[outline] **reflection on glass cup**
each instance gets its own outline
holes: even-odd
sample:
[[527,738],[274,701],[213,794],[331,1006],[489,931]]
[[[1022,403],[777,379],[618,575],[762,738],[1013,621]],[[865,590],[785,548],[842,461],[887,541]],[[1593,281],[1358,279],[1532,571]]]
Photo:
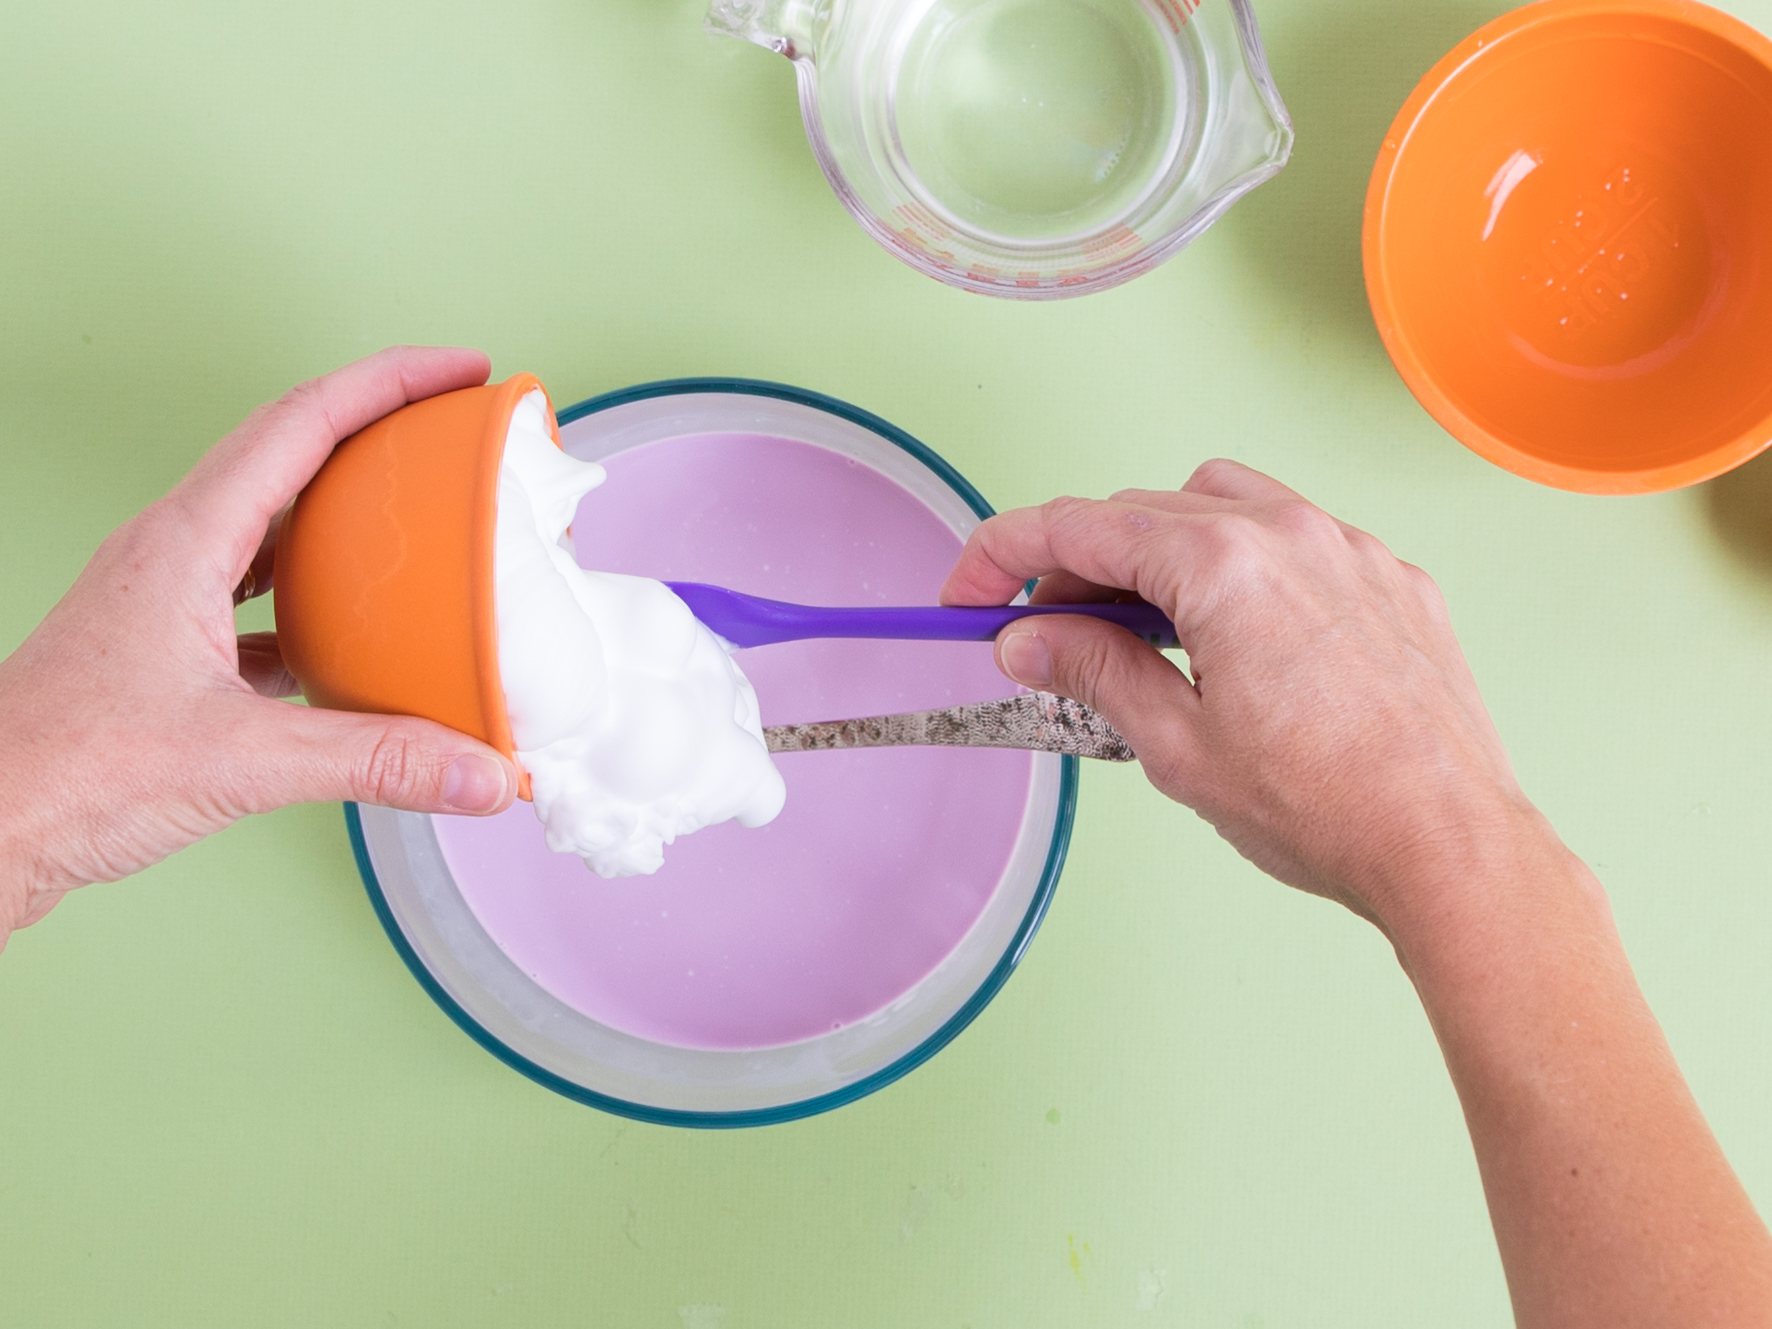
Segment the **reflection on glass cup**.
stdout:
[[1249,0],[713,0],[708,27],[771,48],[795,62],[806,133],[825,175],[846,207],[875,239],[908,264],[947,283],[986,294],[1035,299],[1069,296],[1119,284],[1164,261],[1198,235],[1242,195],[1280,170],[1291,151],[1292,125],[1267,68]]

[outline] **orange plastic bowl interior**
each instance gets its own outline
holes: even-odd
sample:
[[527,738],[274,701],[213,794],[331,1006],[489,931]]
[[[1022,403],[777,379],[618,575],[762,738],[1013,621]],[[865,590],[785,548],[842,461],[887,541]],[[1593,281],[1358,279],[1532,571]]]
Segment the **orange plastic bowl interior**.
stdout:
[[1708,479],[1749,458],[1772,441],[1772,43],[1740,22],[1702,5],[1665,0],[1540,0],[1481,28],[1430,71],[1397,116],[1376,163],[1365,208],[1364,255],[1368,295],[1386,347],[1412,393],[1443,426],[1477,453],[1530,479],[1572,490],[1618,494],[1668,489]]
[[515,755],[498,665],[494,572],[498,477],[511,414],[523,396],[542,385],[525,373],[498,384],[444,394],[402,407],[341,443],[302,493],[281,526],[275,564],[275,611],[280,650],[310,704],[333,709],[411,715],[438,721]]

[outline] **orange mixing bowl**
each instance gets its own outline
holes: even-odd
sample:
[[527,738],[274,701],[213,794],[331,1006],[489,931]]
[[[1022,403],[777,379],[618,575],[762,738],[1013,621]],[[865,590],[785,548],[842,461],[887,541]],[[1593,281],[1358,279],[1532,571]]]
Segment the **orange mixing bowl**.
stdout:
[[1665,490],[1709,479],[1751,457],[1772,441],[1772,41],[1713,8],[1677,0],[1541,0],[1505,15],[1473,34],[1428,73],[1397,115],[1378,157],[1367,196],[1363,238],[1366,285],[1379,332],[1405,383],[1436,420],[1479,455],[1530,479],[1567,489],[1610,495]]
[[341,443],[299,497],[280,528],[274,570],[276,627],[283,659],[311,704],[332,709],[421,716],[463,731],[514,757],[512,736],[498,665],[494,570],[498,478],[510,417],[524,394],[542,387],[532,375],[520,374],[502,383],[442,394],[401,408]]

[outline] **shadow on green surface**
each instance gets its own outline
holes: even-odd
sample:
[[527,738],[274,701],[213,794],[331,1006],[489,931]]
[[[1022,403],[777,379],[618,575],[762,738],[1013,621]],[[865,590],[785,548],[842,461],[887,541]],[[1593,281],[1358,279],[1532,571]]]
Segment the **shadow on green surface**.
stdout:
[[1767,451],[1701,487],[1705,514],[1718,538],[1735,556],[1761,574],[1772,574],[1772,451]]
[[1339,339],[1376,342],[1364,292],[1360,245],[1362,212],[1369,175],[1385,131],[1416,82],[1458,41],[1511,6],[1489,0],[1353,0],[1337,5],[1304,5],[1261,13],[1264,40],[1276,82],[1292,116],[1298,139],[1288,168],[1238,206],[1225,221],[1275,300],[1293,307],[1297,317]]

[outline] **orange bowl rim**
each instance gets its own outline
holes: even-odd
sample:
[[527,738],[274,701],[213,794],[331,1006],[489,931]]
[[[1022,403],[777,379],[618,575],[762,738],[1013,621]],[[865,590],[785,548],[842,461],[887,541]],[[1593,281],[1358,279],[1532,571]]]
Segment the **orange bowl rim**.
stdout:
[[[480,449],[484,469],[476,502],[471,536],[477,551],[473,564],[475,572],[470,592],[474,629],[474,661],[483,711],[491,726],[490,744],[515,762],[516,754],[498,661],[498,639],[496,601],[496,536],[499,478],[511,417],[518,403],[531,391],[541,391],[547,406],[548,429],[556,446],[562,446],[552,403],[544,386],[534,374],[518,373],[494,386],[496,394],[487,418]],[[531,795],[529,778],[520,768],[519,795],[526,801]]]

